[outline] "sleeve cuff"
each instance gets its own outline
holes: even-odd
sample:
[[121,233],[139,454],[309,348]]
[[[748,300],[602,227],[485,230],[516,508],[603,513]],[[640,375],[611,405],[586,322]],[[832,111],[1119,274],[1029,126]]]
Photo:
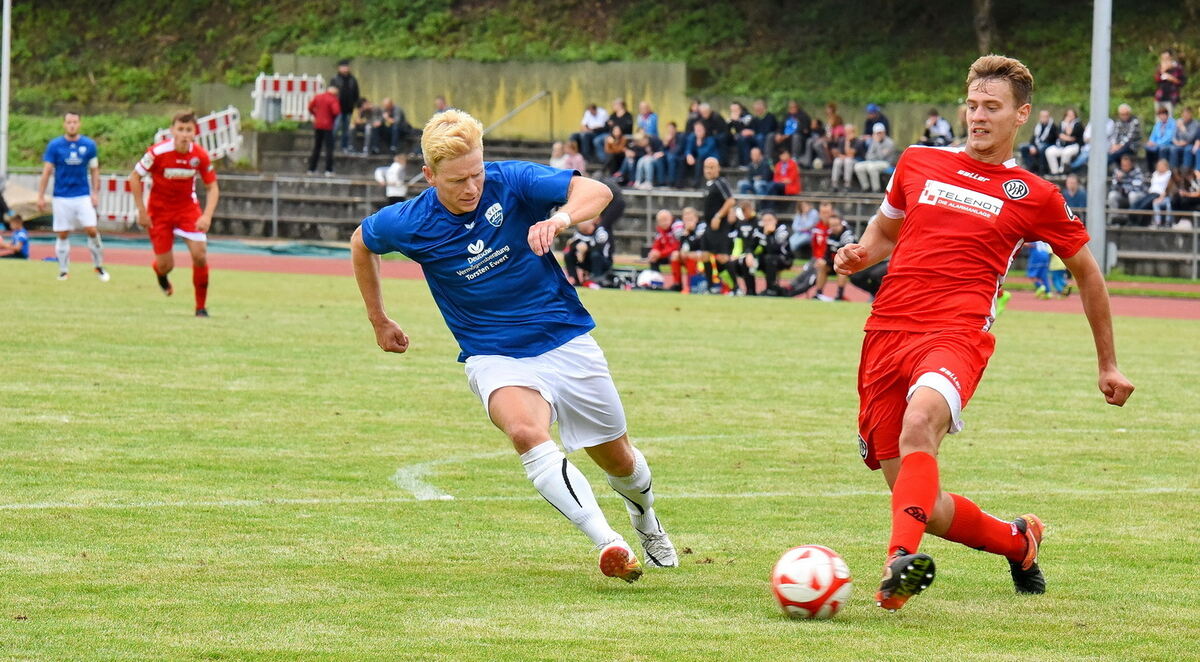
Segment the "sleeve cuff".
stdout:
[[890,204],[885,198],[882,202],[879,208],[879,213],[891,219],[897,219],[902,218],[905,214],[904,210],[899,209]]

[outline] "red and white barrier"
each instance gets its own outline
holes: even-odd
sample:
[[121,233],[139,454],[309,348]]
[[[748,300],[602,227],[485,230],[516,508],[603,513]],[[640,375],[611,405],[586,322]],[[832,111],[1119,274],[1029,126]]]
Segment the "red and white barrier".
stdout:
[[[197,141],[209,154],[213,160],[234,155],[241,147],[243,140],[240,129],[240,113],[234,106],[230,106],[225,109],[197,119]],[[154,139],[155,144],[170,137],[170,129],[162,129],[156,135]]]
[[[127,175],[110,174],[100,174],[99,204],[97,214],[99,220],[122,222],[130,226],[136,223],[137,217],[137,208],[131,192],[131,187]],[[144,190],[148,196],[149,185]]]
[[254,104],[251,116],[257,120],[268,120],[268,102],[272,99],[279,99],[281,107],[281,119],[304,121],[309,119],[308,105],[312,98],[325,90],[325,81],[321,75],[270,74],[260,73],[256,79],[252,95]]

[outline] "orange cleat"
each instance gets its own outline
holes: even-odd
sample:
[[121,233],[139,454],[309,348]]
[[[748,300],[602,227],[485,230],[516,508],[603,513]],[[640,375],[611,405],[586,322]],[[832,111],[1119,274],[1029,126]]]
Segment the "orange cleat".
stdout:
[[1012,524],[1016,532],[1024,535],[1027,543],[1025,555],[1021,561],[1009,561],[1010,567],[1010,572],[1017,593],[1028,594],[1045,594],[1046,584],[1044,576],[1036,562],[1045,527],[1039,518],[1032,514],[1026,514],[1014,520]]

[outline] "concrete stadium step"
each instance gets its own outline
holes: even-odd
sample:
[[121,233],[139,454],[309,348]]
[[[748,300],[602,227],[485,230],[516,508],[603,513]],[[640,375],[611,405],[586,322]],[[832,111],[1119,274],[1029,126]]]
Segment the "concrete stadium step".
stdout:
[[213,217],[212,234],[235,236],[270,238],[305,239],[327,241],[347,241],[362,219],[358,218],[320,218],[297,215],[281,215],[277,223],[273,223],[270,217],[255,213],[245,213],[223,209],[218,204],[218,210]]
[[220,205],[228,211],[270,217],[275,209],[282,216],[295,215],[319,218],[341,218],[351,216],[365,217],[386,204],[386,198],[381,191],[379,196],[369,198],[362,196],[341,197],[282,195],[277,197],[269,193],[232,193],[221,196]]

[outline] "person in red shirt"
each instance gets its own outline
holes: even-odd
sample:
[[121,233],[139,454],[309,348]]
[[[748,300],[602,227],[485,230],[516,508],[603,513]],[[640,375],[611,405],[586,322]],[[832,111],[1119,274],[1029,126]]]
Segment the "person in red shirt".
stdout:
[[325,165],[325,174],[330,177],[333,173],[334,124],[341,111],[339,100],[339,91],[337,87],[330,85],[325,93],[315,95],[308,105],[308,111],[312,115],[314,132],[313,148],[308,161],[307,171],[309,175],[314,175],[322,149],[326,152]]
[[774,176],[770,191],[771,195],[799,195],[802,191],[801,177],[798,164],[792,157],[789,149],[783,148],[779,150],[779,158],[774,168]]
[[[167,276],[174,267],[173,244],[176,235],[185,240],[192,258],[196,317],[208,317],[206,298],[209,279],[206,251],[206,238],[219,197],[216,172],[205,149],[195,142],[197,122],[193,111],[183,111],[174,116],[170,129],[171,137],[150,147],[135,166],[129,178],[132,194],[138,209],[138,225],[148,230],[155,257],[153,266],[160,287],[167,296],[174,293]],[[206,198],[204,210],[200,210],[193,183],[198,174],[205,184]],[[143,197],[143,179],[146,175],[153,178],[148,206]]]
[[670,264],[673,278],[672,290],[682,290],[683,284],[679,251],[681,245],[680,238],[683,228],[683,221],[675,219],[672,213],[665,209],[660,209],[656,215],[656,233],[646,259],[651,269],[658,271],[663,264]]
[[1100,389],[1109,404],[1122,406],[1135,388],[1117,367],[1106,281],[1089,250],[1087,232],[1054,185],[1018,167],[1012,157],[1015,131],[1029,119],[1033,78],[1027,67],[1015,59],[990,54],[973,62],[967,80],[968,135],[964,148],[911,146],[899,160],[885,199],[859,242],[841,247],[835,257],[835,271],[848,276],[890,257],[890,264],[867,322],[858,377],[860,454],[869,468],[880,469],[892,490],[891,536],[876,603],[893,611],[933,582],[934,560],[917,549],[925,532],[1006,558],[1017,593],[1044,593],[1046,581],[1036,562],[1043,523],[1032,514],[1007,522],[986,514],[968,498],[941,490],[937,454],[944,436],[962,430],[961,414],[979,382],[996,340],[989,331],[996,314],[995,302],[1012,259],[1025,241],[1047,241],[1076,277],[1097,350]]

